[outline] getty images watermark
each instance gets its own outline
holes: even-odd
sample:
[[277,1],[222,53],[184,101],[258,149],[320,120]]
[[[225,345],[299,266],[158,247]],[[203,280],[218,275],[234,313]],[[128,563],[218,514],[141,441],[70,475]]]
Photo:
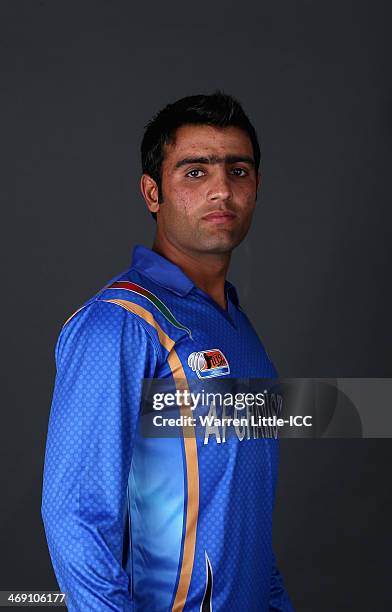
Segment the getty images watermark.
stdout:
[[[312,427],[312,415],[290,415],[286,419],[281,417],[283,398],[279,393],[270,392],[266,389],[262,392],[231,392],[207,391],[203,389],[194,393],[188,389],[177,389],[174,393],[166,392],[155,392],[152,397],[153,401],[152,406],[155,411],[170,410],[176,407],[180,408],[178,416],[166,416],[162,414],[153,415],[152,422],[155,427],[174,427],[187,428],[200,426],[204,432],[204,444],[208,444],[211,436],[215,437],[216,441],[220,443],[226,440],[228,430],[232,427],[239,440],[264,437],[277,437],[279,428],[284,426],[295,427]],[[207,411],[197,412],[207,407]]]
[[202,438],[205,445],[212,442],[221,443],[234,436],[241,441],[262,438],[351,438],[392,437],[392,379],[237,379],[224,378],[207,381],[175,381],[168,379],[149,379],[144,381],[141,421],[141,434],[148,437],[198,436]]

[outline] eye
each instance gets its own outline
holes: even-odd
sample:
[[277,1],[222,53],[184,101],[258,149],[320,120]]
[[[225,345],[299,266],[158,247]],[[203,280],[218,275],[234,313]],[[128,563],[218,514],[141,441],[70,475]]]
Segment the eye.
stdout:
[[186,177],[187,176],[191,178],[199,178],[199,177],[204,175],[205,174],[202,170],[198,169],[193,169],[186,173]]
[[246,176],[248,173],[245,169],[237,167],[238,168],[232,168],[232,172],[234,175],[239,177]]

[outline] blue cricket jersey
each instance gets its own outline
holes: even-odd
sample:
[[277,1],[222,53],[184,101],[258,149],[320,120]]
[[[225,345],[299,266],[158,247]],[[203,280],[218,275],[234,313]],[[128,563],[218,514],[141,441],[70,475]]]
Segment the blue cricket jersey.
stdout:
[[207,441],[192,434],[169,438],[145,437],[140,433],[140,412],[143,378],[170,379],[178,389],[181,382],[229,374],[234,378],[274,378],[277,374],[252,326],[240,307],[234,286],[226,282],[227,311],[219,306],[175,265],[148,248],[136,246],[130,269],[118,276],[70,317],[63,327],[56,346],[57,373],[47,435],[42,504],[42,512],[51,559],[60,588],[66,594],[69,611],[206,612],[238,612],[292,611],[291,605],[275,562],[272,547],[272,514],[278,464],[278,440],[228,437],[211,436]]

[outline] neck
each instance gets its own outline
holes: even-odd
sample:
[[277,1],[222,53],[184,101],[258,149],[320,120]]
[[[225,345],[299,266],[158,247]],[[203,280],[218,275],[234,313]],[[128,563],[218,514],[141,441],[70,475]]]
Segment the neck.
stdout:
[[152,246],[153,250],[178,266],[193,282],[198,287],[206,293],[224,309],[226,309],[225,284],[226,275],[229,267],[231,253],[207,253],[185,252],[179,247],[175,246],[167,240],[157,235]]

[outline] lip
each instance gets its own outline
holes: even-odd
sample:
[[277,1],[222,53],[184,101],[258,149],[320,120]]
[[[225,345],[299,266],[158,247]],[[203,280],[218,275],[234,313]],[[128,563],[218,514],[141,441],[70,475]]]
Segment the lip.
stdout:
[[235,219],[236,215],[233,213],[229,211],[214,211],[202,217],[202,219],[208,221],[216,223],[230,221],[234,219]]

